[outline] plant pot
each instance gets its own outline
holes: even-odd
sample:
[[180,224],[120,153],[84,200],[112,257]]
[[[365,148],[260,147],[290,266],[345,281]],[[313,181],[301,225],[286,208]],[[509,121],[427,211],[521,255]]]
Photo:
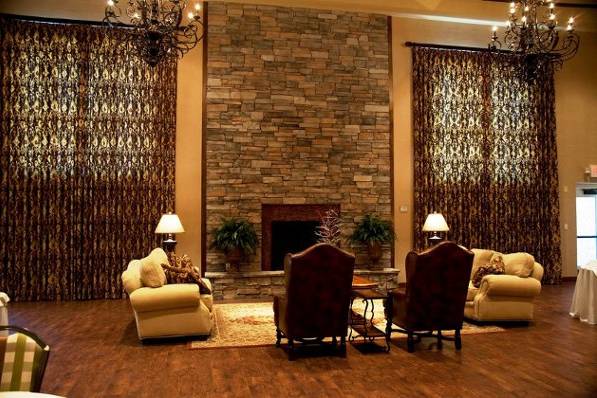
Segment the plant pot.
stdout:
[[369,258],[372,264],[377,264],[381,258],[382,256],[382,247],[380,243],[378,242],[369,242],[367,246]]
[[239,264],[241,260],[242,256],[242,253],[239,247],[226,252],[226,262],[231,265],[230,266],[230,270],[233,270],[238,271],[239,269]]

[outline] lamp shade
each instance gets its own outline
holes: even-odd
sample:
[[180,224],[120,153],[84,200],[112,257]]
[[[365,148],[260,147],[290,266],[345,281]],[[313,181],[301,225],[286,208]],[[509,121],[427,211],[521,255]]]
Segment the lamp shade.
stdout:
[[426,232],[445,232],[450,230],[447,224],[445,219],[441,213],[430,213],[427,217],[422,230]]
[[169,213],[167,214],[163,214],[155,230],[155,233],[183,233],[184,229],[179,218],[176,214]]

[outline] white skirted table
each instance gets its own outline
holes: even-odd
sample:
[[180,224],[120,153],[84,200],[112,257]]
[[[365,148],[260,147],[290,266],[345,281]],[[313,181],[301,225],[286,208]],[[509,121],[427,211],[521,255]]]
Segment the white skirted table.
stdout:
[[570,310],[570,315],[578,318],[582,321],[593,325],[597,324],[597,261],[592,261],[585,265],[580,267],[577,277],[575,289]]

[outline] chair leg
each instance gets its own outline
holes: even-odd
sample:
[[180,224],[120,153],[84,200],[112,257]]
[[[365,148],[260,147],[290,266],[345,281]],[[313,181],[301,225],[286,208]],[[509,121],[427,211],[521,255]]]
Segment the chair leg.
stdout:
[[455,346],[456,350],[461,350],[462,346],[461,338],[460,329],[456,329],[455,332]]
[[437,345],[440,350],[443,348],[442,335],[441,330],[438,330],[437,335]]
[[280,347],[280,343],[282,340],[282,332],[280,332],[280,329],[276,328],[276,347]]
[[339,353],[341,357],[346,357],[346,336],[342,335],[344,336],[341,336],[340,345],[340,349]]
[[288,360],[290,361],[294,361],[296,358],[295,348],[294,343],[294,339],[290,338],[288,338]]
[[414,337],[412,332],[408,330],[407,335],[407,348],[409,353],[415,352],[414,351]]
[[332,344],[336,347],[338,343],[337,338],[337,336],[332,336]]

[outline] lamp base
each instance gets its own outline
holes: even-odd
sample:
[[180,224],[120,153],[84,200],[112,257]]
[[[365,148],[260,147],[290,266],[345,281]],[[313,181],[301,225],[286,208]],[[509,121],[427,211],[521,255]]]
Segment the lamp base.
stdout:
[[162,242],[162,246],[163,250],[167,253],[174,252],[177,242],[174,238],[172,234],[169,234],[167,239],[163,240]]
[[434,246],[438,244],[443,241],[443,238],[442,238],[436,234],[428,238],[429,244],[430,246]]

